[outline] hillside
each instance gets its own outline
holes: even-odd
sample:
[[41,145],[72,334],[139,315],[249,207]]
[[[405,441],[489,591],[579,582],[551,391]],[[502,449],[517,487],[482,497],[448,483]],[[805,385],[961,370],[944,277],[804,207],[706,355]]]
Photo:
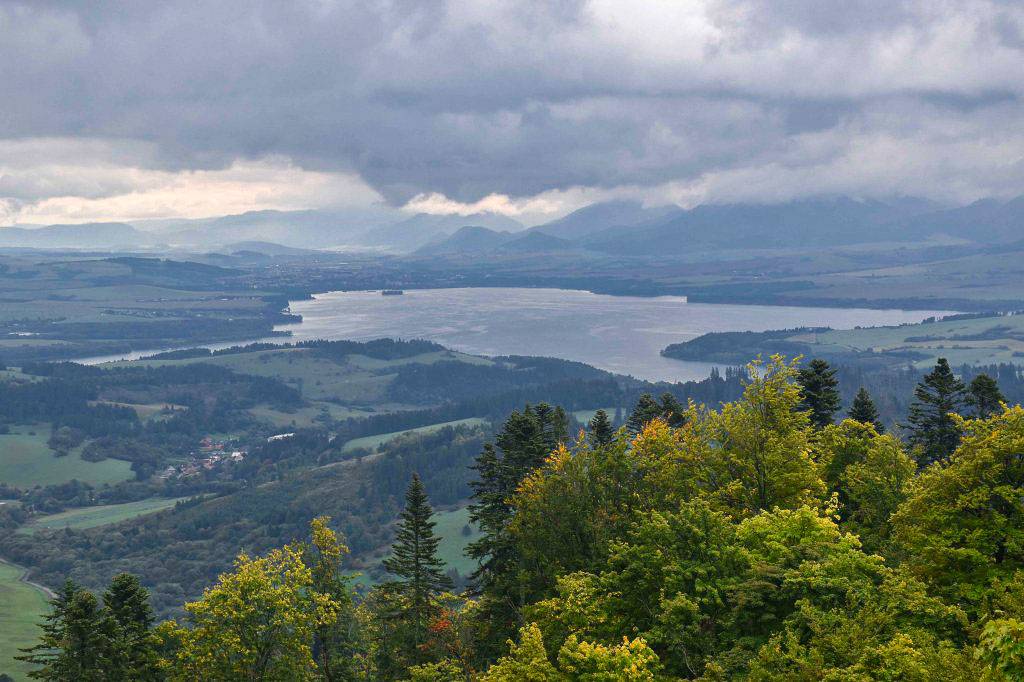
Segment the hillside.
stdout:
[[876,327],[847,330],[815,329],[795,329],[764,332],[714,333],[704,335],[690,341],[668,346],[661,352],[664,356],[678,359],[730,363],[741,362],[743,357],[752,353],[767,355],[777,353],[825,358],[832,362],[864,366],[903,366],[930,367],[940,357],[945,357],[956,366],[973,365],[1019,364],[1024,356],[1024,315],[971,314],[967,315],[951,315],[941,319],[892,327]]
[[122,251],[143,248],[158,244],[159,240],[124,223],[86,223],[71,225],[52,225],[28,228],[24,227],[8,227],[0,228],[0,248],[75,249],[91,251],[113,250]]

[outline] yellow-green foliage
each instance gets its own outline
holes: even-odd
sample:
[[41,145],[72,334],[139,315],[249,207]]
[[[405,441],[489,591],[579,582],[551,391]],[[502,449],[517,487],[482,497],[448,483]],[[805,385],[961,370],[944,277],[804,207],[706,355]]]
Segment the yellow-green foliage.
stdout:
[[609,646],[581,641],[573,635],[568,638],[557,655],[558,668],[548,660],[540,628],[534,623],[520,629],[520,643],[510,642],[510,653],[496,664],[481,678],[482,682],[653,682],[659,666],[657,656],[642,639],[623,638],[620,644]]
[[1010,579],[1024,567],[1024,410],[1019,405],[989,419],[962,422],[965,433],[959,448],[947,463],[936,463],[920,474],[911,485],[908,499],[893,516],[894,537],[901,555],[912,572],[952,602],[965,603],[973,610],[983,609],[986,597],[995,582]]
[[240,680],[249,679],[289,681],[313,678],[315,670],[311,648],[315,627],[331,622],[337,616],[338,604],[327,596],[312,591],[313,573],[302,561],[303,547],[290,545],[270,552],[266,557],[251,558],[242,553],[236,561],[235,571],[222,575],[215,586],[207,589],[201,599],[185,605],[192,627],[178,628],[173,623],[164,627],[164,636],[178,644],[176,655],[170,663],[170,676],[178,680]]

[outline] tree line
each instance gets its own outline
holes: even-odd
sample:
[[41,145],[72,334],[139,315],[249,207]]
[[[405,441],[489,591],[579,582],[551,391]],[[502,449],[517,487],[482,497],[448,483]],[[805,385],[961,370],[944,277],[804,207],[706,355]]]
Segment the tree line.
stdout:
[[[996,380],[976,377],[966,386],[942,360],[921,380],[905,423],[894,434],[881,430],[870,394],[861,390],[841,422],[835,372],[823,361],[801,366],[778,356],[750,364],[743,396],[718,408],[645,395],[620,429],[602,410],[580,434],[570,434],[565,412],[542,402],[513,412],[474,462],[470,514],[481,534],[466,550],[478,565],[469,590],[456,596],[439,557],[431,506],[422,478],[412,475],[385,567],[389,579],[362,593],[344,569],[346,548],[325,517],[313,520],[308,538],[253,558],[243,553],[201,598],[186,605],[184,621],[152,624],[139,608],[121,609],[124,598],[98,599],[71,584],[58,596],[39,645],[25,652],[41,679],[387,680],[513,682],[633,680],[1022,679],[1024,670],[1024,465],[1024,408],[1006,406]],[[145,603],[145,592],[128,576],[114,578],[131,588],[133,604]]]

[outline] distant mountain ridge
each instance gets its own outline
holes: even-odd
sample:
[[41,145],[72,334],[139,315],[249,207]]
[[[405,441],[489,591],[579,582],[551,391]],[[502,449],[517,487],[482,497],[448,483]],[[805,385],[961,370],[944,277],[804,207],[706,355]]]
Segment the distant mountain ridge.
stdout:
[[797,200],[772,204],[704,204],[688,210],[675,206],[646,207],[636,201],[614,201],[591,204],[558,219],[529,228],[506,216],[488,212],[466,215],[409,214],[386,207],[347,210],[259,211],[207,219],[143,221],[134,226],[123,222],[0,228],[0,248],[16,248],[118,250],[125,251],[167,248],[203,252],[227,252],[247,244],[259,245],[254,251],[315,250],[368,250],[402,254],[455,256],[462,253],[535,253],[574,250],[607,256],[659,257],[741,250],[832,248],[863,244],[912,243],[953,239],[983,245],[1002,245],[1024,240],[1024,196],[1008,200],[986,199],[958,208],[943,208],[923,199],[863,200],[843,196]]
[[128,245],[142,246],[153,242],[150,236],[125,223],[110,222],[108,223],[58,224],[33,228],[21,227],[10,227],[0,228],[0,247],[17,248],[58,248],[108,250],[106,249],[121,249]]
[[416,250],[413,256],[426,256],[439,255],[450,256],[461,255],[535,253],[548,253],[576,248],[572,242],[540,232],[527,231],[526,233],[499,232],[480,226],[468,226],[460,229],[451,236],[428,244]]
[[531,232],[537,232],[572,241],[585,238],[599,232],[613,228],[633,227],[665,218],[685,211],[674,205],[645,208],[641,202],[621,200],[597,203],[586,206],[556,220],[531,228]]

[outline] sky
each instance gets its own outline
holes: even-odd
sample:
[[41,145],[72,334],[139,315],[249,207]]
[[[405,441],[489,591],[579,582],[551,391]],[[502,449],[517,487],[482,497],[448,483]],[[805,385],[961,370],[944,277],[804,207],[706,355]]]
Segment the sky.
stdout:
[[595,201],[628,197],[648,204],[765,201],[840,194],[869,198],[920,196],[948,203],[1024,194],[1024,3],[1019,0],[642,0],[540,1],[468,0],[230,0],[0,1],[0,224],[77,222],[222,215],[261,209],[350,208],[380,205],[433,213],[495,211],[534,224]]

